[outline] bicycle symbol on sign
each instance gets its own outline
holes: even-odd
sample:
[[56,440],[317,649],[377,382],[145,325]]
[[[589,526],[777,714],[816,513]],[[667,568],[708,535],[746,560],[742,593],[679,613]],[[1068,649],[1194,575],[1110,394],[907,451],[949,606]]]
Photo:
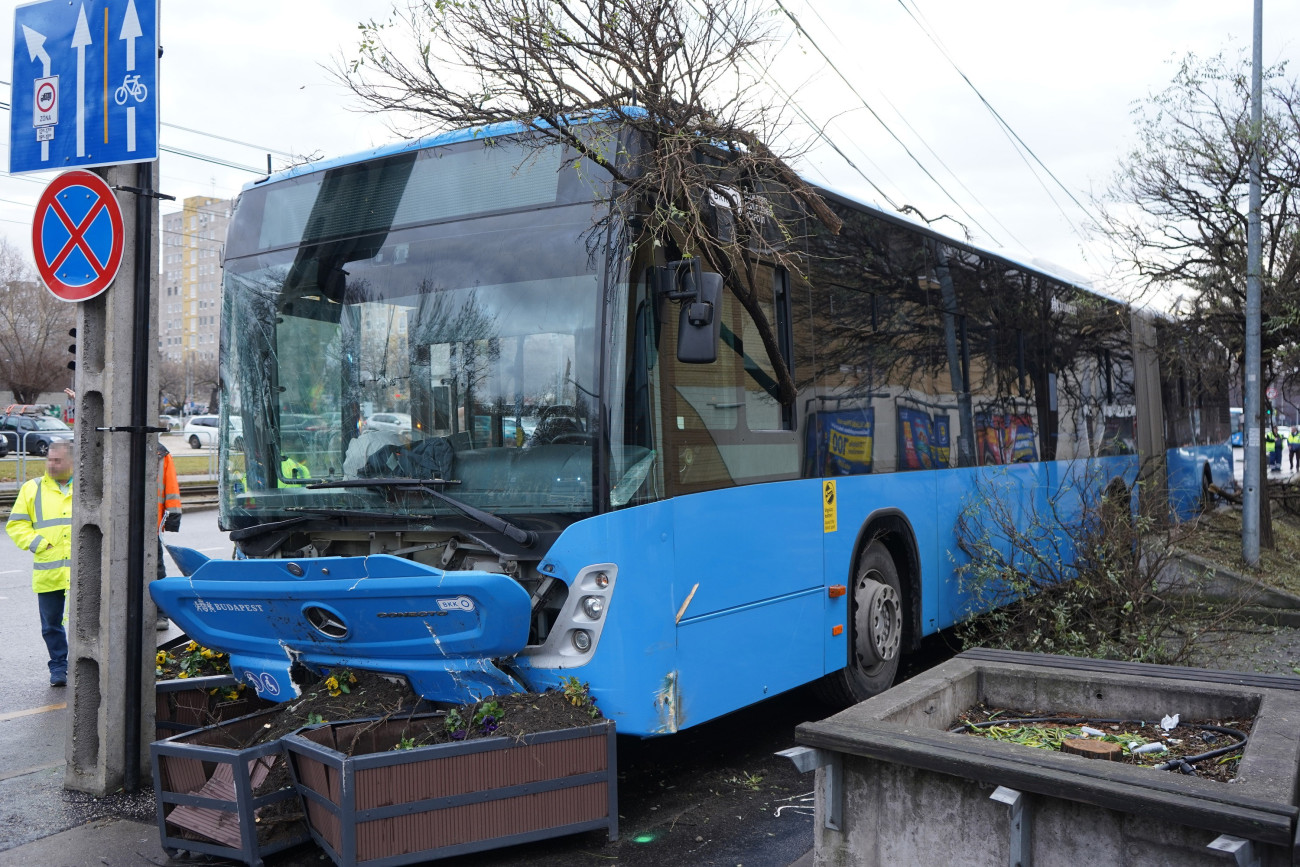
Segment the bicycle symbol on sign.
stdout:
[[148,93],[146,85],[140,81],[140,75],[124,75],[123,83],[114,91],[114,98],[117,105],[124,105],[130,97],[137,102],[143,102],[147,99]]

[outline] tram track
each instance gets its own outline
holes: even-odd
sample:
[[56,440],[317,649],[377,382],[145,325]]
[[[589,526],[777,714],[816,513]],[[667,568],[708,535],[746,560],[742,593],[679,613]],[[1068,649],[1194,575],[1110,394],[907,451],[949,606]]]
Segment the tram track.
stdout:
[[[180,485],[183,510],[212,507],[218,505],[218,485],[214,482],[182,482]],[[6,516],[11,509],[17,496],[17,489],[9,490],[0,490],[0,507]]]

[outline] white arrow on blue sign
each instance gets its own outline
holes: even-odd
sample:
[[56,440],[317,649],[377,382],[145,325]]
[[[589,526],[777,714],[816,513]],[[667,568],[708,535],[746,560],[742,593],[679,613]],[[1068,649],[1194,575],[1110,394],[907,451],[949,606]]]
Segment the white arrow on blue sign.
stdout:
[[151,161],[158,157],[158,0],[40,0],[15,8],[9,172],[13,174]]

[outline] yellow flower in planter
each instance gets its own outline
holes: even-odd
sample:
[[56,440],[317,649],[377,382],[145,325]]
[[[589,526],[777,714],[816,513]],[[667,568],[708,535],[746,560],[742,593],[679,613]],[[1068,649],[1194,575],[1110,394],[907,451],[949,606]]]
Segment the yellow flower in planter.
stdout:
[[156,655],[156,665],[161,666],[166,664],[168,660],[168,654],[164,651],[159,650]]
[[189,673],[183,670],[178,673],[178,678],[184,679],[189,677]]
[[338,697],[341,693],[339,687],[339,682],[335,676],[331,676],[325,680],[324,684],[332,697]]

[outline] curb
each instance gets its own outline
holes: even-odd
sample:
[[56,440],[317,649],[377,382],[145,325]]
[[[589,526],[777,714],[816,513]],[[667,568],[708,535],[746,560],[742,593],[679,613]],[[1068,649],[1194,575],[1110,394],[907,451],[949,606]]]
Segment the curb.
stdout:
[[[1165,587],[1174,591],[1189,590],[1191,594],[1218,600],[1247,600],[1252,604],[1250,610],[1282,613],[1294,610],[1300,624],[1300,596],[1268,585],[1256,578],[1232,570],[1193,554],[1176,550],[1171,552],[1170,558],[1160,579]],[[1196,585],[1208,578],[1204,587]]]

